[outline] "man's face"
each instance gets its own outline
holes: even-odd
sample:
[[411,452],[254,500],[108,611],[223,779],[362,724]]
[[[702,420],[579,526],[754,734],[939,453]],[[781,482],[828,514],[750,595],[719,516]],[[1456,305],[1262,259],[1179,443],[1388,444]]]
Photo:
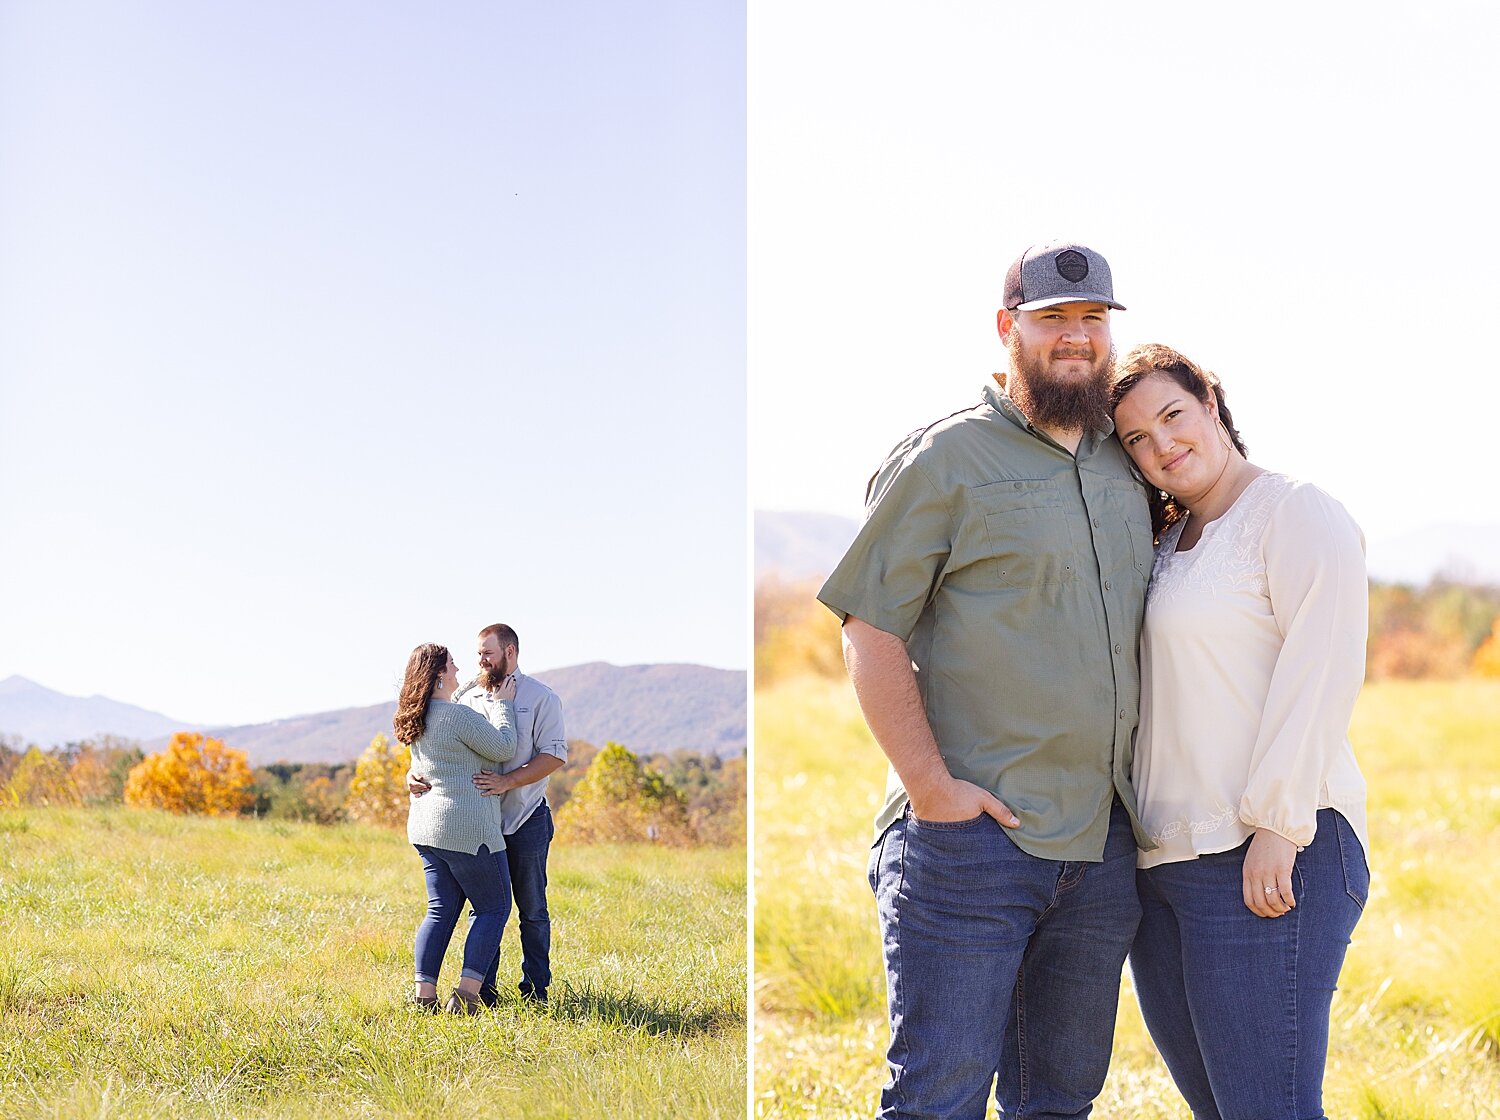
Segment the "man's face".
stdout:
[[502,646],[497,635],[489,634],[482,638],[477,650],[477,654],[480,666],[490,680],[497,682],[515,671],[518,659],[516,647],[512,645]]
[[1069,428],[1095,428],[1107,413],[1108,385],[1113,356],[1108,307],[1100,303],[1071,302],[1031,311],[1001,312],[1000,328],[1010,356],[1013,376],[1008,383],[1009,393],[1035,425]]

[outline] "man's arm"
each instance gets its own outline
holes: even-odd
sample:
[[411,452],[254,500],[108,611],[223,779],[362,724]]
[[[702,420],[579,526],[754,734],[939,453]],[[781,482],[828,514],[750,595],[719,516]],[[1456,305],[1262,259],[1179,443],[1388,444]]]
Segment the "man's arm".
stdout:
[[960,821],[987,813],[1003,826],[1016,827],[1020,822],[1011,811],[990,792],[952,776],[942,759],[916,685],[915,673],[904,641],[851,615],[846,619],[843,630],[844,659],[863,714],[872,733],[900,779],[918,819],[933,821]]

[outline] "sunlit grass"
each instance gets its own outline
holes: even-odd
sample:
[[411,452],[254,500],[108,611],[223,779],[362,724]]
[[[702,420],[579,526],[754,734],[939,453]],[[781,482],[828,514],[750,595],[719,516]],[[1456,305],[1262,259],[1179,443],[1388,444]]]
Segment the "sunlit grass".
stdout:
[[[555,979],[549,1007],[538,1010],[513,999],[475,1019],[416,1014],[401,1004],[411,974],[412,933],[426,906],[419,861],[400,835],[375,829],[191,818],[118,810],[29,810],[0,817],[0,1117],[384,1117],[389,1116],[662,1117],[720,1117],[743,1115],[746,1071],[743,849],[553,848],[551,860]],[[500,976],[519,974],[515,928],[507,931]],[[444,989],[455,980],[463,925],[445,963]]]
[[[1336,997],[1324,1104],[1329,1115],[1374,1120],[1482,1119],[1500,1117],[1500,876],[1500,682],[1386,682],[1365,688],[1350,732],[1369,784],[1373,885]],[[885,762],[864,728],[847,682],[803,676],[760,690],[756,699],[756,1114],[763,1117],[870,1117],[884,1079],[885,997],[873,901],[865,876],[871,823],[883,793]],[[1114,1058],[1096,1116],[1183,1120],[1189,1116],[1144,1029],[1127,976],[1123,979]]]

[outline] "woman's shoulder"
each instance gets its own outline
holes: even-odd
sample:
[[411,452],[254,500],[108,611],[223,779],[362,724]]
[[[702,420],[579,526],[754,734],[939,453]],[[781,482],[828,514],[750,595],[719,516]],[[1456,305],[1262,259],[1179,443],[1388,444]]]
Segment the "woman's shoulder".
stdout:
[[1310,515],[1331,516],[1352,521],[1351,517],[1342,503],[1316,484],[1281,473],[1267,471],[1264,477],[1274,480],[1268,488],[1273,490],[1273,504],[1279,513],[1283,511],[1290,516],[1306,516]]
[[1358,541],[1361,551],[1363,547],[1363,534],[1357,522],[1342,503],[1316,484],[1278,473],[1279,484],[1272,505],[1267,534],[1293,542],[1345,537]]

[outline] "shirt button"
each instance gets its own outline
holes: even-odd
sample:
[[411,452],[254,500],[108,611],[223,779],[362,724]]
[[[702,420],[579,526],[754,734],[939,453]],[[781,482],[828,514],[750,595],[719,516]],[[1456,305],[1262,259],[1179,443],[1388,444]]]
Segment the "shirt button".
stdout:
[[1022,483],[1018,481],[1013,483],[1014,489],[1018,490],[1022,489]]
[[1123,721],[1126,717],[1126,713],[1125,709],[1119,709],[1119,718]]
[[1095,516],[1092,521],[1093,526],[1097,528],[1101,526],[1101,520]]
[[1104,585],[1104,589],[1107,591],[1112,589],[1112,585],[1110,581],[1105,581]]
[[1117,642],[1114,646],[1114,651],[1117,655],[1122,653],[1122,645]]

